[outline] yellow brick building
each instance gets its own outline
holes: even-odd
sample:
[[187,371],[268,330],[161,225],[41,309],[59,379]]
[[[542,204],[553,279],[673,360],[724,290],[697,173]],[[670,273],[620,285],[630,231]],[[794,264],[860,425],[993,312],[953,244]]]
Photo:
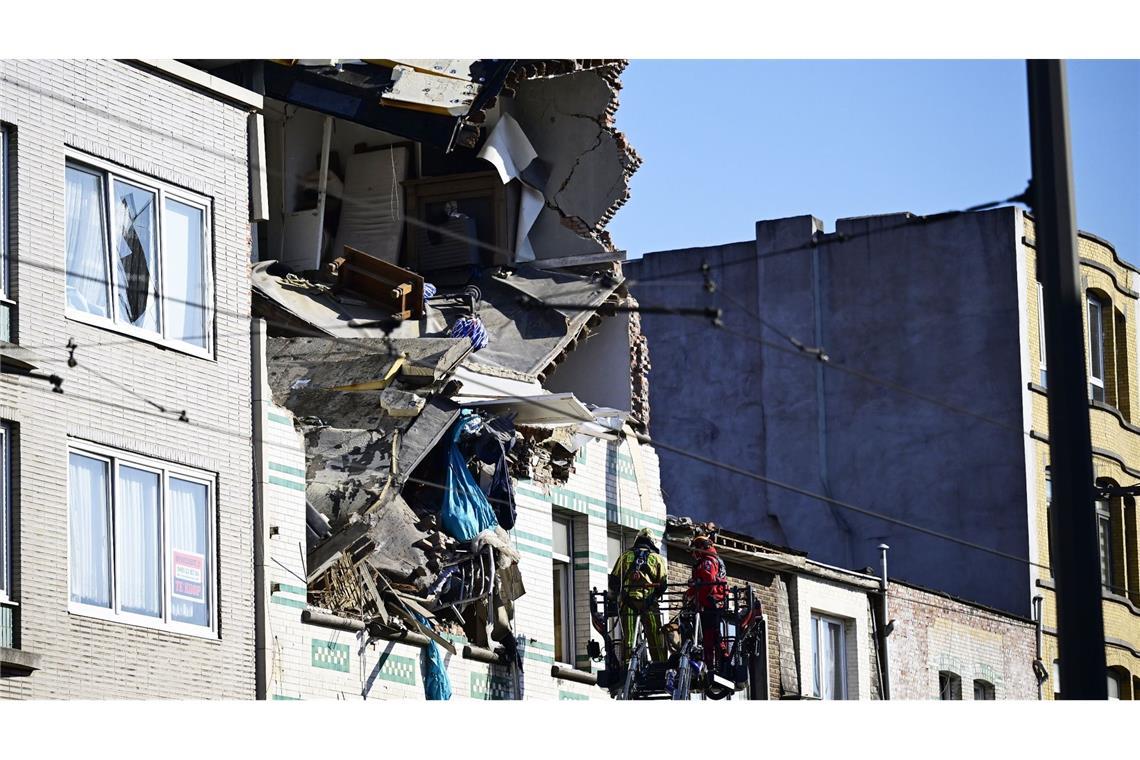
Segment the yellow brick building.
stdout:
[[[1136,276],[1140,270],[1122,261],[1109,243],[1082,231],[1078,238],[1081,284],[1085,294],[1086,369],[1089,375],[1089,411],[1095,475],[1098,484],[1123,486],[1140,483],[1140,391],[1137,374],[1137,306]],[[1140,699],[1140,535],[1135,500],[1128,496],[1096,502],[1098,533],[1101,549],[1102,600],[1110,698]],[[1032,403],[1031,437],[1034,441],[1036,481],[1036,562],[1051,566],[1049,457],[1047,400],[1048,360],[1043,348],[1042,290],[1033,274],[1037,263],[1033,219],[1025,213],[1022,239],[1027,269],[1027,325],[1031,367],[1038,370],[1037,381],[1029,384]],[[1036,593],[1043,597],[1043,659],[1050,674],[1043,693],[1051,699],[1058,690],[1055,592],[1051,571],[1034,567]]]

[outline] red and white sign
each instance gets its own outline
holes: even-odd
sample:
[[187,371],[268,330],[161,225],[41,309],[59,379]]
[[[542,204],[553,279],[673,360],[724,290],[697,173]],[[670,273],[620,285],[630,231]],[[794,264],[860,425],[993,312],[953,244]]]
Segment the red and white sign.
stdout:
[[200,603],[205,602],[205,557],[201,554],[176,550],[172,550],[173,584],[172,594],[176,597]]

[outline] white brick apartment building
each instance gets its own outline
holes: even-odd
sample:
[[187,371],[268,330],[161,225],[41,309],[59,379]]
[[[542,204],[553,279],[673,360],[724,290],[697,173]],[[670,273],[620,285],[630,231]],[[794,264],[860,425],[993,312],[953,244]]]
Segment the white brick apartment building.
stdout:
[[[254,694],[253,534],[249,311],[250,206],[247,120],[261,100],[253,94],[173,64],[162,69],[120,61],[5,61],[0,61],[0,122],[3,126],[4,372],[0,392],[4,455],[0,582],[0,698],[252,698]],[[41,375],[61,377],[60,394]]]

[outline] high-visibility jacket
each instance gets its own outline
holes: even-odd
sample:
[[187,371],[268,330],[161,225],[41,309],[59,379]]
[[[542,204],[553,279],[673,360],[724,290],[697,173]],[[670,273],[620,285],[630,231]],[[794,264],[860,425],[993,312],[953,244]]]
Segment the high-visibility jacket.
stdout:
[[621,554],[610,575],[619,578],[624,595],[632,600],[644,600],[654,590],[666,583],[666,570],[663,558],[657,553],[646,547],[635,547]]

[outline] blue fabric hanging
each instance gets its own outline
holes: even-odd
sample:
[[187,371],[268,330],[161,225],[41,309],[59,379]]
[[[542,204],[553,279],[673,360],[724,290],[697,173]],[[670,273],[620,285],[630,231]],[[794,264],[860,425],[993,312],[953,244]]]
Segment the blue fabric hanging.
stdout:
[[459,440],[466,426],[479,423],[479,418],[469,410],[464,409],[452,432],[443,500],[440,515],[441,525],[445,532],[457,540],[464,542],[470,541],[482,531],[493,528],[498,524],[493,510],[486,496],[479,487],[467,467],[465,459],[459,448]]
[[[421,674],[424,682],[425,698],[433,701],[450,699],[452,695],[452,690],[449,677],[438,646],[434,640],[421,649]],[[427,619],[413,612],[416,618],[425,626],[432,627]]]
[[467,337],[472,341],[474,351],[478,351],[486,347],[489,343],[489,338],[482,320],[476,316],[461,316],[452,325],[449,335],[454,338]]

